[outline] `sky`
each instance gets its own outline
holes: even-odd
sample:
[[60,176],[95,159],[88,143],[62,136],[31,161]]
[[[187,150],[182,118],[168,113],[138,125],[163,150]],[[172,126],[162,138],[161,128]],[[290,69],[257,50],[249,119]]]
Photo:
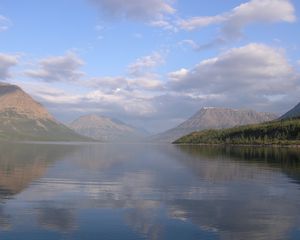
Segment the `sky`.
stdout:
[[224,107],[242,109],[250,109],[281,114],[286,112],[300,101],[300,28],[299,21],[300,1],[294,0],[213,0],[207,1],[191,0],[187,1],[179,0],[53,0],[49,1],[31,0],[0,0],[0,81],[19,85],[47,108],[58,120],[67,123],[82,115],[94,113],[119,119],[130,124],[147,130],[152,133],[160,132],[177,125],[204,107]]

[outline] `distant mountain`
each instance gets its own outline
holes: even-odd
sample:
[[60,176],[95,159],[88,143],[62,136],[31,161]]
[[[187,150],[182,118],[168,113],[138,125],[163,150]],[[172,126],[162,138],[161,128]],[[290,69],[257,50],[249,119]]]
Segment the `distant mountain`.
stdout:
[[280,120],[290,119],[295,118],[300,118],[300,103],[297,105],[292,109],[282,116],[281,115]]
[[87,140],[87,138],[79,135],[64,125],[55,120],[47,110],[19,87],[15,85],[0,83],[0,139],[9,140],[47,141],[80,141]]
[[228,128],[236,126],[259,123],[273,120],[278,117],[274,114],[268,113],[256,112],[252,110],[240,110],[225,108],[220,108],[207,107],[203,108],[193,116],[178,126],[167,131],[163,133],[150,137],[150,141],[172,142],[183,136],[193,132],[208,129],[219,129]]
[[101,116],[94,114],[82,116],[77,119],[70,124],[70,127],[78,133],[91,138],[102,141],[109,142],[125,142],[123,141],[129,142],[136,141],[144,137],[146,133],[138,129],[128,125],[118,120],[103,116]]

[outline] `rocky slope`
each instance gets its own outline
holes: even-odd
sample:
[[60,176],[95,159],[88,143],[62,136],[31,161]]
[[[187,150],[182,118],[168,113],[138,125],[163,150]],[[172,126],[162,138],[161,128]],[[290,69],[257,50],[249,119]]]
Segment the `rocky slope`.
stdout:
[[137,129],[122,122],[118,120],[112,119],[108,117],[103,116],[99,116],[95,114],[81,116],[70,124],[70,127],[78,133],[85,136],[91,137],[94,139],[107,142],[129,142],[136,141],[142,138],[145,134]]
[[43,106],[39,103],[35,101],[26,93],[19,87],[15,85],[11,85],[2,83],[0,83],[0,113],[7,112],[7,111],[14,112],[30,119],[39,119],[50,120],[54,121],[54,119]]
[[256,112],[252,110],[240,110],[225,108],[217,108],[207,107],[203,108],[193,116],[178,126],[167,131],[163,133],[151,137],[151,141],[169,142],[170,143],[183,136],[193,132],[208,129],[219,129],[228,128],[236,126],[259,123],[273,120],[277,118],[277,116],[270,113],[266,113]]
[[82,136],[55,120],[47,110],[19,87],[15,85],[0,83],[0,139],[9,140],[56,141],[79,141],[86,140],[88,139]]
[[280,120],[290,119],[295,118],[299,118],[300,116],[300,103],[297,105],[292,109],[282,116],[281,115]]

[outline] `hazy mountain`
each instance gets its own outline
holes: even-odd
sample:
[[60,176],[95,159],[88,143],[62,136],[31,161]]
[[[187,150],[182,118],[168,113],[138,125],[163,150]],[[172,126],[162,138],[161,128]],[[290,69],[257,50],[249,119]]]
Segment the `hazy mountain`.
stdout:
[[87,140],[87,138],[81,136],[61,123],[57,122],[45,108],[39,103],[34,100],[18,86],[8,84],[0,83],[0,139],[11,140],[22,140],[65,141],[73,141]]
[[300,103],[297,105],[292,109],[282,116],[281,115],[280,120],[295,118],[299,118],[300,116]]
[[183,136],[193,132],[202,130],[207,129],[220,129],[243,125],[250,124],[259,123],[276,119],[278,117],[274,114],[268,113],[256,112],[252,110],[240,110],[224,108],[218,108],[206,107],[203,108],[193,116],[178,126],[160,134],[150,137],[150,140],[164,142],[172,142]]
[[78,133],[101,141],[112,142],[135,141],[144,137],[146,133],[138,129],[128,125],[118,120],[103,116],[101,116],[94,114],[82,116],[77,119],[70,124],[70,127]]

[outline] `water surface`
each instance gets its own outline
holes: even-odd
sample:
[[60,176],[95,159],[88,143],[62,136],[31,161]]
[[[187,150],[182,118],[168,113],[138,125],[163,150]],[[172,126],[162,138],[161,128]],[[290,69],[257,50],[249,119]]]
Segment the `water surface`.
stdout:
[[0,143],[0,239],[36,239],[40,240],[57,239],[102,239],[107,240],[118,239],[133,240],[144,239],[157,240],[161,239],[180,240],[220,239],[247,240],[300,239],[300,151],[296,149],[256,148],[239,148],[157,145],[63,144],[10,144]]

